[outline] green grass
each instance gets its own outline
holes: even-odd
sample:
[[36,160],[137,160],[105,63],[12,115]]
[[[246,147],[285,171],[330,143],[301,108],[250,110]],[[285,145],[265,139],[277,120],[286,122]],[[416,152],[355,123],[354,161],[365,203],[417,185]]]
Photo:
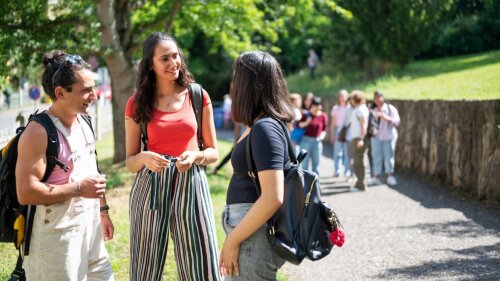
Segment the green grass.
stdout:
[[107,180],[107,189],[111,189],[122,186],[133,181],[134,175],[128,172],[126,168],[124,163],[112,164],[113,154],[113,134],[109,134],[97,142],[96,148],[98,152],[99,163],[99,167],[106,176]]
[[371,93],[376,89],[382,90],[389,99],[412,99],[449,100],[472,99],[483,100],[500,98],[500,51],[494,51],[479,54],[413,62],[402,69],[396,68],[375,80],[365,81],[361,73],[354,72],[342,73],[327,64],[317,68],[317,79],[310,81],[307,70],[286,77],[291,92],[305,93],[311,91],[320,95],[336,95],[340,89],[345,88],[349,90],[358,89]]
[[[109,252],[114,273],[116,280],[121,281],[129,280],[129,248],[130,234],[129,215],[129,194],[134,176],[126,170],[123,164],[119,164],[111,165],[113,153],[113,148],[112,135],[108,135],[97,143],[97,147],[99,154],[99,161],[101,169],[107,174],[108,182],[108,188],[110,179],[116,178],[116,181],[112,183],[112,188],[107,191],[107,199],[110,206],[110,215],[114,224],[115,232],[113,240],[106,242],[106,246]],[[207,169],[207,174],[212,196],[216,226],[218,244],[220,248],[223,244],[225,237],[225,233],[222,227],[221,220],[221,214],[225,203],[227,187],[232,173],[231,165],[229,163],[215,175],[210,175],[214,165]],[[17,257],[17,253],[12,245],[4,243],[0,245],[0,280],[7,280],[11,272],[14,268]],[[173,248],[173,244],[170,240],[165,269],[164,280],[178,280],[176,271],[176,267]],[[225,141],[219,140],[219,152],[221,160],[230,150],[233,143]],[[286,281],[286,277],[280,272],[278,280]]]

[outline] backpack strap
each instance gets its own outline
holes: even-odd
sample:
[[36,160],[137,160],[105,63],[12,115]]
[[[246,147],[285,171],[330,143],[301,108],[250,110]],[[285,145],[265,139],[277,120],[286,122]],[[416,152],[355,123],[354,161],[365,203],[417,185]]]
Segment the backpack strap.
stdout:
[[254,159],[253,158],[252,150],[251,145],[251,130],[248,136],[247,135],[246,152],[246,158],[247,162],[248,174],[252,180],[257,191],[258,196],[260,196],[261,192],[261,188]]
[[[48,179],[55,168],[56,165],[59,166],[66,172],[68,171],[69,167],[57,159],[59,153],[60,141],[58,136],[57,129],[48,114],[44,112],[40,113],[39,114],[37,110],[34,114],[30,115],[28,123],[34,120],[44,127],[47,133],[48,140],[47,145],[46,155],[47,159],[47,164],[45,172],[41,182],[44,182]],[[36,205],[29,205],[28,208],[24,247],[24,254],[25,256],[29,255],[30,243],[31,236],[34,220],[36,209]]]
[[145,151],[149,150],[147,148],[148,139],[147,130],[147,123],[146,123],[142,121],[139,123],[141,134],[141,138],[143,146],[143,150]]
[[[188,85],[188,91],[193,109],[195,113],[197,124],[197,137],[199,150],[202,151],[204,147],[202,135],[202,128],[203,106],[203,91],[201,85],[196,83],[192,83]],[[143,146],[143,150],[146,151],[147,149],[148,138],[147,129],[147,123],[142,121],[139,123],[141,134],[141,138]]]
[[23,258],[21,250],[19,248],[19,253],[15,269],[11,274],[9,281],[13,280],[14,281],[26,281],[26,278],[24,269],[22,267],[23,262]]
[[34,120],[44,127],[47,133],[48,140],[46,153],[47,159],[47,164],[45,172],[43,177],[41,181],[44,182],[46,181],[54,169],[56,165],[62,167],[60,168],[67,172],[69,168],[68,166],[58,160],[59,149],[60,145],[60,141],[58,136],[57,129],[48,114],[44,112],[38,114],[30,116],[30,121]]
[[200,152],[204,149],[204,145],[202,136],[203,104],[203,93],[202,86],[196,83],[192,83],[188,85],[188,91],[190,95],[191,100],[193,109],[195,113],[198,127],[197,132],[198,144]]
[[[247,138],[246,149],[246,156],[247,160],[248,174],[252,179],[257,190],[257,194],[260,196],[261,192],[261,188],[257,172],[255,163],[252,152],[251,143],[251,135],[252,131],[251,130]],[[293,163],[298,164],[297,158],[295,154],[294,150],[291,144],[291,141],[288,129],[284,122],[276,118],[272,117],[277,122],[280,124],[286,137],[286,141],[287,145],[289,161]]]

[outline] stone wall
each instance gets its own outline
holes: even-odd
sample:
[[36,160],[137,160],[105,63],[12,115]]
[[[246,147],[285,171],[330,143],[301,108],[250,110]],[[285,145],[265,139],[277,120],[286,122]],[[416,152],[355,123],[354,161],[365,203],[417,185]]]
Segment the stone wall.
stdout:
[[[469,192],[478,198],[500,203],[500,100],[480,101],[426,101],[392,100],[391,102],[399,111],[401,118],[401,123],[398,129],[399,135],[396,152],[396,168],[414,172],[440,181],[453,187]],[[324,99],[324,108],[328,113],[335,100],[333,96]]]

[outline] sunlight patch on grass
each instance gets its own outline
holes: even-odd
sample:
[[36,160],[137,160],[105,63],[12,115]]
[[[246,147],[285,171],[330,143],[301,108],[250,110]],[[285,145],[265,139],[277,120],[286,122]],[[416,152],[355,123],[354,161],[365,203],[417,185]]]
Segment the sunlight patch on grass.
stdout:
[[349,90],[360,89],[370,94],[377,89],[382,90],[388,99],[409,99],[452,100],[473,99],[477,100],[500,99],[500,51],[494,51],[479,54],[412,62],[404,68],[396,69],[374,80],[368,81],[364,80],[361,72],[340,72],[331,66],[323,65],[317,68],[317,79],[312,80],[304,73],[289,75],[287,81],[291,92],[305,93],[311,91],[319,95],[336,95],[340,89],[345,88]]

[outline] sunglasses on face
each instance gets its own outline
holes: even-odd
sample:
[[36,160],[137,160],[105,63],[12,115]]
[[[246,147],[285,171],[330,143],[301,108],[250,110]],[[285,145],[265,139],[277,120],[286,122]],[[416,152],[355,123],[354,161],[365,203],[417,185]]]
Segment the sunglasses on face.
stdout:
[[66,55],[63,62],[62,62],[54,73],[52,77],[52,82],[53,88],[60,85],[56,85],[55,82],[57,74],[62,70],[67,63],[70,63],[70,65],[74,65],[82,62],[84,60],[78,55]]

